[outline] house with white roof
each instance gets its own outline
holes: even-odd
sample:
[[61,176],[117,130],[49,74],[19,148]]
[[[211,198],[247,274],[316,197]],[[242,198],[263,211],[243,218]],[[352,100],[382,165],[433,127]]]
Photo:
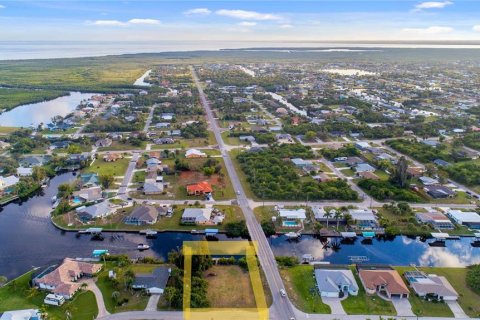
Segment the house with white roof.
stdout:
[[40,311],[37,309],[23,309],[25,310],[21,310],[7,311],[0,315],[0,320],[41,320],[42,318]]
[[286,220],[302,220],[306,219],[306,210],[304,209],[279,209],[278,211],[280,217]]
[[348,294],[354,296],[358,295],[359,288],[356,282],[353,274],[351,270],[347,269],[330,269],[316,268],[314,272],[317,288],[321,297],[334,297],[336,298],[341,297]]
[[5,177],[1,176],[0,177],[0,191],[2,191],[16,184],[20,181],[19,178],[13,175]]
[[472,229],[480,229],[480,216],[478,213],[471,211],[467,212],[467,211],[454,210],[451,210],[447,211],[447,216],[451,218],[452,220],[458,224],[467,226],[468,227]]
[[370,229],[378,227],[378,223],[377,218],[373,210],[364,208],[366,209],[349,209],[348,212],[351,215],[352,219],[359,228],[364,229]]

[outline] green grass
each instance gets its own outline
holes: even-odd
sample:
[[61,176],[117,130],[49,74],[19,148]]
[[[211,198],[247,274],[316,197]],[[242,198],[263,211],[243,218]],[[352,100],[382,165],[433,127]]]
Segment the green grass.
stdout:
[[120,159],[114,162],[107,162],[100,158],[103,156],[99,156],[99,159],[96,159],[91,166],[87,168],[85,172],[94,172],[99,175],[107,175],[111,174],[114,176],[123,176],[126,171],[131,158],[126,158]]
[[[0,288],[0,313],[4,311],[26,309],[32,308],[37,309],[43,305],[43,300],[47,293],[34,289],[30,289],[29,282],[32,275],[32,271],[15,279],[14,284],[10,284]],[[46,310],[50,319],[54,320],[59,319],[66,319],[66,313],[67,309],[72,315],[71,319],[90,320],[98,315],[98,309],[94,294],[89,291],[79,291],[70,302],[68,301],[60,307],[52,306],[47,306]]]
[[250,143],[244,143],[241,141],[240,141],[238,137],[229,137],[229,132],[227,131],[221,133],[222,139],[224,142],[225,143],[229,145],[237,146],[249,144]]
[[285,288],[288,292],[289,297],[297,308],[308,313],[319,313],[330,314],[331,312],[330,307],[322,302],[321,298],[318,293],[313,275],[313,267],[309,265],[300,265],[293,267],[280,269],[281,274],[284,281]]
[[[108,262],[106,267],[98,276],[97,285],[102,293],[107,311],[111,313],[115,313],[129,311],[136,311],[145,309],[149,299],[147,295],[140,291],[131,291],[124,288],[123,284],[119,284],[119,288],[114,288],[111,281],[108,277],[108,271],[115,267],[114,262]],[[148,265],[146,268],[142,265],[135,265],[131,267],[135,273],[145,273],[150,271],[157,265]],[[120,297],[128,299],[128,303],[118,306],[112,298],[112,293],[117,290],[120,293]]]
[[253,193],[247,180],[247,177],[241,168],[237,160],[237,156],[241,153],[241,149],[234,149],[229,152],[236,172],[238,176],[244,190],[246,194],[247,198],[249,198],[257,201],[261,200]]
[[[0,126],[0,135],[6,135],[11,133],[19,129],[18,127],[10,127]],[[0,107],[1,109],[1,105]]]
[[145,182],[146,175],[146,171],[136,171],[134,174],[133,178],[133,182],[137,183],[141,183]]
[[21,89],[13,88],[9,89],[5,88],[0,88],[0,109],[10,110],[16,107],[21,105],[40,102],[48,100],[54,99],[61,96],[68,95],[68,92],[64,91],[52,90],[37,90]]
[[395,315],[396,311],[392,303],[384,300],[380,298],[376,295],[371,296],[367,295],[355,270],[352,269],[357,283],[359,286],[359,291],[357,296],[350,296],[346,299],[341,301],[343,307],[347,314],[360,314],[383,315]]
[[423,271],[441,276],[445,276],[450,283],[452,285],[459,295],[458,301],[465,313],[471,317],[480,317],[480,295],[471,290],[467,285],[466,278],[467,268],[435,268],[425,267],[423,268],[419,268]]

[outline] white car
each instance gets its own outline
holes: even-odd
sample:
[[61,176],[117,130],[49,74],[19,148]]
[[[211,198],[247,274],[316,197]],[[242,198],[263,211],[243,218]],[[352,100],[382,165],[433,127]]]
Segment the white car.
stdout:
[[236,195],[240,195],[240,191],[238,189],[236,193],[238,194]]
[[280,293],[282,297],[286,297],[286,291],[284,289],[280,289]]

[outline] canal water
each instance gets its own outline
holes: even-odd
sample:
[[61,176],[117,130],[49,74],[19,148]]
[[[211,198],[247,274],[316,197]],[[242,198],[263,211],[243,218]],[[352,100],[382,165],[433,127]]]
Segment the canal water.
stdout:
[[[105,241],[91,241],[88,235],[77,237],[75,232],[61,232],[50,223],[51,199],[56,193],[59,184],[76,179],[72,173],[65,173],[52,179],[48,187],[24,202],[12,203],[0,209],[0,274],[12,278],[36,267],[46,266],[60,261],[66,257],[90,257],[94,249],[107,249],[111,254],[124,253],[133,258],[147,256],[166,259],[171,250],[182,246],[183,241],[203,240],[205,236],[174,232],[159,233],[156,239],[146,239],[142,235],[131,233],[105,233]],[[416,238],[398,237],[386,240],[374,239],[371,244],[363,244],[360,238],[352,244],[340,244],[336,249],[326,248],[316,237],[304,235],[299,241],[289,241],[283,236],[269,239],[275,255],[296,255],[300,257],[307,253],[312,254],[315,258],[332,263],[351,263],[351,257],[367,257],[369,263],[380,263],[398,265],[407,265],[412,264],[428,266],[462,266],[480,262],[480,248],[474,248],[470,246],[471,237],[448,242],[445,248],[432,247]],[[142,253],[135,249],[139,243],[149,244],[152,248]],[[229,240],[224,234],[216,236],[220,241]]]
[[89,93],[71,92],[69,95],[60,97],[47,101],[19,106],[0,115],[0,126],[17,127],[29,127],[31,126],[36,127],[41,123],[45,124],[50,123],[52,118],[57,115],[64,116],[74,111],[81,101],[91,98],[94,94]]
[[[124,253],[133,258],[145,256],[167,259],[170,251],[182,245],[183,241],[203,240],[204,236],[187,233],[179,233],[175,232],[159,233],[156,239],[147,239],[139,234],[129,233],[104,233],[105,241],[91,241],[89,235],[83,235],[78,238],[75,232],[63,232],[54,227],[51,223],[49,216],[51,209],[51,198],[56,194],[58,185],[71,180],[75,178],[72,173],[66,173],[52,179],[48,188],[22,203],[12,203],[0,209],[0,274],[12,278],[39,266],[46,266],[56,263],[66,257],[91,257],[92,251],[96,249],[107,249],[111,254]],[[153,249],[141,252],[136,249],[139,243],[149,244]],[[229,240],[223,235],[218,235],[219,240]],[[116,236],[114,241],[112,235]]]
[[460,267],[480,263],[480,248],[475,248],[470,245],[473,238],[465,237],[458,240],[447,240],[445,247],[434,247],[427,244],[433,240],[400,236],[389,238],[375,238],[371,241],[367,241],[361,237],[352,242],[343,242],[341,238],[327,238],[328,244],[313,236],[304,235],[298,240],[292,241],[283,236],[269,239],[275,255],[284,255],[301,257],[305,254],[310,254],[316,259],[336,264],[366,263],[400,265],[408,265],[413,264],[423,266]]

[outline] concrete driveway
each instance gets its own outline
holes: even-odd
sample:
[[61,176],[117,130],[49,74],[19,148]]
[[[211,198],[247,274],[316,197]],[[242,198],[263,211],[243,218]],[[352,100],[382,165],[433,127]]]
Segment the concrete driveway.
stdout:
[[151,295],[150,297],[146,308],[145,311],[156,311],[157,309],[157,305],[159,300],[161,296],[162,295],[156,294],[155,295]]
[[82,282],[86,283],[88,287],[88,290],[92,291],[94,293],[96,300],[98,308],[98,318],[99,318],[110,315],[110,314],[106,309],[102,293],[92,278],[88,278],[90,279],[83,280]]
[[415,314],[413,313],[411,305],[407,298],[392,298],[391,300],[397,312],[397,316],[415,316]]
[[468,317],[463,310],[457,301],[446,301],[447,304],[451,310],[454,315],[455,318],[468,318]]
[[346,313],[341,303],[341,299],[339,298],[325,297],[323,297],[321,298],[324,303],[330,306],[331,310],[331,314],[336,315],[346,315]]

